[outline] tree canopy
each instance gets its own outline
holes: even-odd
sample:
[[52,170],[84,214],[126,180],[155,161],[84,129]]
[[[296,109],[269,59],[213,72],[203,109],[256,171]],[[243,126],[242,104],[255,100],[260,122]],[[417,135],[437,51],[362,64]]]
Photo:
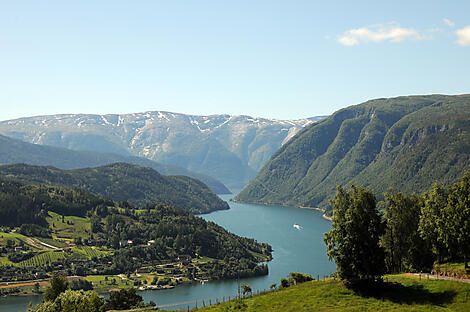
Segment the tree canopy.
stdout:
[[379,240],[384,231],[382,220],[376,206],[376,199],[371,191],[353,185],[349,191],[338,185],[338,191],[332,203],[333,207],[332,229],[325,236],[325,241],[327,248],[327,254],[330,260],[334,258],[337,268],[338,277],[353,283],[362,280],[374,281],[381,278],[382,274],[385,273],[384,262],[384,252],[383,248],[379,246]]

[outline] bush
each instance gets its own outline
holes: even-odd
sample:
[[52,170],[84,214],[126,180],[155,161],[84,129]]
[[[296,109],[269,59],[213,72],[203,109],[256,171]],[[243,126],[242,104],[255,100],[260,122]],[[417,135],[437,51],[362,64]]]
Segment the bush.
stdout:
[[136,293],[136,289],[132,288],[127,289],[122,289],[119,291],[115,291],[111,293],[109,298],[106,303],[106,310],[122,310],[140,307],[144,305],[142,296],[141,296]]
[[291,283],[296,284],[303,283],[308,281],[312,281],[313,279],[311,275],[295,272],[291,272],[290,275],[289,281],[291,281]]
[[93,288],[93,283],[84,279],[75,279],[71,281],[70,285],[70,289],[75,290],[92,290]]
[[286,288],[290,286],[290,285],[289,281],[285,278],[281,278],[280,283],[282,288]]

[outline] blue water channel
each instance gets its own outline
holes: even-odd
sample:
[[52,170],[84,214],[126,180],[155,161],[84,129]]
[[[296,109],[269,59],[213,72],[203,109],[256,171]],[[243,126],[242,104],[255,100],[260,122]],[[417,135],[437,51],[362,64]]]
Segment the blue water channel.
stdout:
[[[206,220],[215,222],[235,234],[253,238],[260,242],[267,242],[274,248],[273,260],[268,263],[269,269],[269,275],[261,277],[241,279],[240,282],[244,282],[250,285],[254,291],[268,289],[271,284],[275,283],[279,284],[280,278],[288,276],[289,272],[301,272],[310,274],[316,278],[331,274],[336,270],[333,262],[328,261],[323,241],[324,233],[328,231],[331,226],[330,222],[321,217],[321,212],[314,210],[289,207],[271,206],[236,203],[229,201],[230,210],[218,211],[201,216]],[[226,281],[213,281],[179,286],[173,289],[156,291],[152,290],[140,292],[146,302],[153,301],[160,305],[198,300],[220,297],[236,296],[239,283],[236,279]],[[41,297],[9,297],[0,299],[0,311],[24,311],[31,300],[34,304],[41,301]],[[194,303],[187,303],[170,309],[183,309],[194,306]],[[222,199],[228,201],[234,195],[221,195]],[[295,229],[294,224],[300,225],[300,229]]]

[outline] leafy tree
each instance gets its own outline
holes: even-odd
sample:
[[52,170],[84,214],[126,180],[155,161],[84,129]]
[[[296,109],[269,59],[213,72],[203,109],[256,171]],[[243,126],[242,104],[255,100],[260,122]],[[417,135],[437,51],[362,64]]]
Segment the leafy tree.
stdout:
[[443,210],[443,223],[440,228],[440,238],[446,245],[451,255],[458,256],[462,256],[465,264],[465,268],[468,268],[468,260],[470,256],[470,175],[468,171],[464,176],[461,181],[454,184],[449,195],[447,205]]
[[285,278],[281,278],[280,283],[282,288],[286,288],[290,286],[290,285],[289,281]]
[[312,281],[313,279],[311,275],[295,272],[290,272],[289,281],[291,281],[291,284],[295,284],[303,283],[308,281]]
[[82,290],[78,291],[67,290],[60,294],[52,301],[46,301],[37,305],[34,307],[29,307],[27,312],[93,312],[105,312],[104,299],[98,295],[95,291],[86,291],[86,292]]
[[327,254],[330,260],[334,258],[337,268],[338,276],[342,279],[352,283],[363,280],[368,281],[374,281],[380,278],[384,272],[384,252],[383,248],[379,246],[379,239],[385,230],[379,213],[376,207],[376,202],[375,197],[371,191],[363,188],[352,185],[350,190],[346,190],[340,186],[337,187],[338,190],[333,201],[331,202],[334,208],[332,222],[332,228],[325,236],[324,240],[327,248]]
[[446,246],[444,242],[439,239],[439,230],[443,225],[442,213],[446,206],[449,194],[449,188],[443,187],[436,183],[433,186],[431,190],[423,195],[424,203],[421,209],[419,223],[418,231],[421,237],[426,241],[438,262],[441,262],[446,252]]
[[384,193],[386,230],[381,242],[385,249],[386,255],[386,264],[389,272],[418,271],[426,270],[431,268],[433,263],[433,255],[429,250],[429,246],[421,237],[418,232],[419,221],[422,203],[423,201],[421,197],[414,195],[408,196],[400,192],[398,193]]
[[241,286],[242,290],[242,294],[245,295],[249,293],[252,293],[252,289],[251,286],[245,283],[242,283]]
[[85,290],[85,291],[94,289],[93,288],[93,283],[84,279],[74,279],[71,281],[70,288],[70,289],[75,290]]
[[136,293],[136,289],[132,288],[127,289],[122,289],[119,291],[115,291],[111,293],[109,298],[106,302],[106,309],[109,310],[115,309],[118,310],[132,309],[131,308],[143,306],[143,300],[142,296],[141,296]]
[[68,286],[68,282],[64,276],[56,274],[54,274],[51,279],[50,281],[50,285],[46,290],[44,294],[44,297],[45,301],[53,301],[62,293],[66,291]]

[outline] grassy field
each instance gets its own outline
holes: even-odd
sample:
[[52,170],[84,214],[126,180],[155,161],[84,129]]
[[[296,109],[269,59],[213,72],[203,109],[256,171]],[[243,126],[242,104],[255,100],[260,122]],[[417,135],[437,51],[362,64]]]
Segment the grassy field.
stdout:
[[240,300],[198,309],[197,311],[209,311],[213,312],[224,311],[257,311],[261,312],[270,311],[381,311],[470,311],[470,284],[459,282],[416,278],[403,275],[386,276],[386,282],[382,288],[376,287],[372,289],[354,291],[343,286],[341,282],[332,280],[317,281],[309,282],[277,291]]
[[24,267],[28,267],[43,266],[51,265],[54,262],[59,261],[63,259],[65,259],[65,257],[64,253],[60,250],[57,251],[52,251],[46,252],[36,255],[33,257],[27,260],[20,262],[14,265],[16,265]]
[[100,291],[117,288],[126,288],[133,287],[133,281],[121,278],[122,277],[116,276],[94,275],[92,276],[86,276],[85,279],[93,283],[93,286],[95,290]]
[[53,212],[49,212],[46,219],[50,226],[54,231],[52,234],[54,238],[58,237],[63,238],[67,238],[71,239],[81,237],[81,238],[90,236],[91,231],[91,224],[89,218],[85,218],[73,216],[64,216],[64,222],[62,222],[62,216],[58,214]]

